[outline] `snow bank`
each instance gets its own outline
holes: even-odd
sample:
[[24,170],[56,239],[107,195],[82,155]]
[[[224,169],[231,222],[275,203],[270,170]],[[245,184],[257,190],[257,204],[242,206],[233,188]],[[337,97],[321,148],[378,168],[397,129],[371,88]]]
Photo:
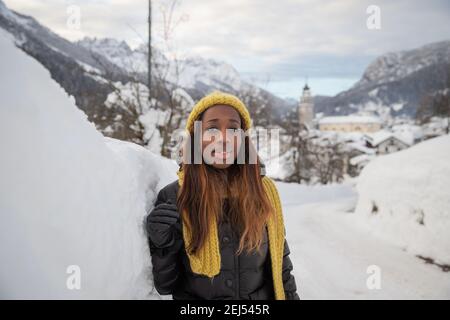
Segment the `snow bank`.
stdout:
[[[175,163],[155,155],[145,149],[133,144],[104,138],[86,118],[85,114],[76,108],[73,97],[69,98],[59,85],[51,79],[48,71],[37,62],[15,47],[10,35],[0,30],[0,46],[2,54],[0,61],[0,145],[2,152],[0,164],[0,298],[88,298],[158,298],[151,284],[150,259],[143,227],[143,220],[159,189],[176,178]],[[80,274],[80,289],[68,289],[67,282],[75,279]]]
[[431,258],[440,263],[450,264],[450,140],[450,136],[446,135],[423,142],[406,150],[377,158],[369,163],[362,172],[358,180],[357,189],[359,196],[356,212],[370,228],[373,233],[403,247],[412,253]]

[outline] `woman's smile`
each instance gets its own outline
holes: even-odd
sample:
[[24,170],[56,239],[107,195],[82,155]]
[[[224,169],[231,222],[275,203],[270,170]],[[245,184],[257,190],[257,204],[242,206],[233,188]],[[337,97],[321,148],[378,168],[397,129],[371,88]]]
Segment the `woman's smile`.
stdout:
[[233,157],[233,151],[228,151],[230,152],[225,151],[221,152],[216,152],[215,149],[212,153],[212,155],[214,158],[224,160],[230,158],[232,155]]

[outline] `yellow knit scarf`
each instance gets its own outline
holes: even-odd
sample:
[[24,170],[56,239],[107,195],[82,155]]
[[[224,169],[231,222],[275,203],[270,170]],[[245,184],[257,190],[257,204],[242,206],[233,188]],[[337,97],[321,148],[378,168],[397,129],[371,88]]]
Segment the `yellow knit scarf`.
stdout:
[[[285,230],[280,199],[275,183],[269,178],[263,175],[262,180],[265,191],[272,205],[275,209],[275,215],[270,216],[267,223],[269,246],[273,278],[273,282],[275,294],[275,299],[280,300],[285,300],[285,294],[283,285],[282,274],[283,253],[284,249]],[[211,218],[208,235],[208,239],[199,251],[194,255],[188,253],[191,268],[194,273],[212,277],[219,274],[221,266],[221,258],[219,246],[217,222],[215,218]],[[183,236],[186,249],[192,241],[191,232],[183,218]],[[182,186],[184,173],[181,167],[177,174],[179,178],[179,185]]]

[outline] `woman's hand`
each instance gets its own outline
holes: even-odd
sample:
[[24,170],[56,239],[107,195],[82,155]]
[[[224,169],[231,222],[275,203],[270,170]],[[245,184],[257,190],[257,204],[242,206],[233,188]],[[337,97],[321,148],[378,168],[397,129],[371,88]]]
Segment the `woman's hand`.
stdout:
[[173,245],[177,236],[181,235],[181,228],[180,217],[176,204],[170,203],[161,203],[156,206],[147,217],[147,229],[148,235],[153,245],[159,248],[166,248]]

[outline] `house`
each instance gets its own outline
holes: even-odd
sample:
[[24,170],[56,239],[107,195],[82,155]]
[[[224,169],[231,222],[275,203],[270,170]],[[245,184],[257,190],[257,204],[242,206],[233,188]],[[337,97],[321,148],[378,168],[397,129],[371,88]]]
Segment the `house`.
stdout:
[[364,167],[369,161],[375,157],[376,151],[372,148],[368,147],[359,141],[346,141],[346,151],[344,158],[345,162],[345,173],[353,177],[358,175]]
[[432,117],[427,123],[423,124],[423,130],[424,140],[429,139],[446,134],[449,132],[450,120],[450,118],[449,118]]
[[351,132],[375,132],[381,129],[382,122],[378,117],[372,116],[348,115],[350,116],[335,116],[325,117],[319,120],[319,129],[322,131]]
[[398,134],[383,130],[372,134],[365,134],[366,143],[367,147],[375,149],[378,155],[387,154],[405,149],[409,147],[413,144],[413,141],[409,141],[404,137]]

